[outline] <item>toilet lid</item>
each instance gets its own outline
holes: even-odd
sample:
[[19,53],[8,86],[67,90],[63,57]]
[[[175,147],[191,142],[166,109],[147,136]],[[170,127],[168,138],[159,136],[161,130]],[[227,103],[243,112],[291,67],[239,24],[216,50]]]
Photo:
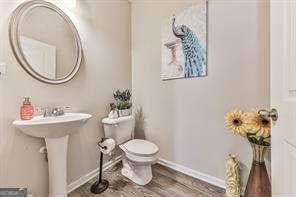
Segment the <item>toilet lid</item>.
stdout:
[[150,156],[156,154],[159,150],[157,146],[151,142],[150,142],[146,140],[135,139],[127,142],[123,145],[124,147],[129,153],[141,156]]

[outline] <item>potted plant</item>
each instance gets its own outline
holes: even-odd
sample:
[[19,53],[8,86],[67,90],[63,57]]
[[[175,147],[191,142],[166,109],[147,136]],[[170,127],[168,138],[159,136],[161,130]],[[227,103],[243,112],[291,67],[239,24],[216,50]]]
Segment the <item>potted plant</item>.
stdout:
[[130,90],[127,89],[122,91],[118,90],[117,91],[113,93],[113,97],[115,101],[115,102],[110,104],[111,111],[114,110],[116,110],[118,113],[118,117],[127,116],[131,115],[131,109],[132,105],[130,99],[131,101],[131,94]]
[[[253,160],[252,165],[244,195],[246,197],[271,197],[271,186],[269,178],[267,172],[264,159],[265,152],[269,148],[270,144],[270,140],[271,120],[273,120],[268,111],[264,110],[259,110],[257,108],[248,112],[238,109],[236,109],[226,114],[225,119],[225,127],[230,131],[242,137],[247,138],[252,148],[253,152]],[[263,116],[261,112],[265,112]]]

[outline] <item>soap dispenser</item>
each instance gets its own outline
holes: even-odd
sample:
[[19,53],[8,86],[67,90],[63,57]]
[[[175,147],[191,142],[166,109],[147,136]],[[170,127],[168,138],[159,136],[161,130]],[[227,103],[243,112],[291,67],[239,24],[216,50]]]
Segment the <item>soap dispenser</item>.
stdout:
[[29,97],[25,97],[22,105],[20,109],[20,116],[21,120],[29,120],[33,118],[34,112],[34,108],[31,103],[30,100],[30,98]]

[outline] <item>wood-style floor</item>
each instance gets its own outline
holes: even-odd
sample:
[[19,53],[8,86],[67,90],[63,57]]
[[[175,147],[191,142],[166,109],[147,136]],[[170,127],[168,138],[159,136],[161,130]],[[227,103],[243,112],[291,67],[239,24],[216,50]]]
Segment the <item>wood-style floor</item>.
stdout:
[[223,197],[225,193],[224,189],[214,186],[210,184],[175,171],[159,164],[155,164],[152,168],[154,177],[150,183],[144,186],[139,186],[132,182],[128,179],[121,175],[120,169],[123,166],[119,163],[112,168],[104,172],[103,175],[110,183],[109,187],[104,193],[96,195],[90,192],[90,187],[96,180],[95,178],[69,194],[69,197]]

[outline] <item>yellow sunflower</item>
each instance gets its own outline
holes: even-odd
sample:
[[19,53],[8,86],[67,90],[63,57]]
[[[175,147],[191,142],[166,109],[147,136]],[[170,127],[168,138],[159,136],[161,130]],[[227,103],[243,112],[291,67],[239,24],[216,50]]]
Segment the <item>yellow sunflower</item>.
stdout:
[[225,119],[225,128],[231,131],[235,134],[241,135],[241,136],[245,137],[248,129],[247,120],[247,115],[244,111],[239,109],[236,109],[226,114]]
[[251,111],[251,112],[248,113],[248,123],[249,127],[248,129],[248,133],[252,134],[256,134],[257,138],[258,137],[268,138],[270,136],[271,124],[271,120],[268,118],[264,118],[260,117],[258,108],[256,108]]

